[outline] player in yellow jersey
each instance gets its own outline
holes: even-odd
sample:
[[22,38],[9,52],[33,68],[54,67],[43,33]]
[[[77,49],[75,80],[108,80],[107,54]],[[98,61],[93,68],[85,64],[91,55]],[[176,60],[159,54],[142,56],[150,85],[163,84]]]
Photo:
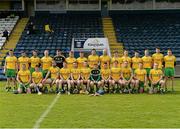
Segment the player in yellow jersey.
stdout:
[[7,78],[6,89],[6,91],[9,91],[11,88],[11,80],[12,82],[14,87],[16,87],[16,81],[15,77],[16,79],[16,74],[18,69],[17,64],[17,58],[14,56],[13,51],[14,50],[10,50],[9,53],[9,57],[8,55],[5,59],[4,72]]
[[73,68],[71,70],[71,88],[73,88],[73,93],[78,93],[78,91],[79,91],[81,87],[80,86],[81,82],[80,79],[81,75],[81,71],[78,67],[78,66],[77,62],[74,62],[73,64]]
[[81,55],[79,56],[81,57],[77,58],[78,67],[79,69],[83,68],[84,62],[88,60],[86,59],[88,58],[84,57],[84,54],[81,50],[79,54]]
[[31,66],[30,69],[31,75],[35,70],[36,65],[40,65],[41,60],[40,59],[37,55],[37,51],[35,49],[32,53],[33,55],[30,59]]
[[19,94],[23,92],[30,93],[31,93],[30,85],[31,79],[31,75],[29,70],[27,70],[26,65],[27,64],[22,64],[21,68],[22,66],[22,69],[18,72],[17,76],[18,88],[18,92],[16,93],[20,93]]
[[19,70],[22,70],[22,65],[25,64],[26,66],[26,70],[28,70],[29,69],[30,59],[31,58],[27,57],[25,52],[23,50],[21,53],[21,57],[18,58]]
[[130,67],[132,62],[132,59],[129,57],[128,52],[129,51],[125,50],[123,55],[122,58],[121,58],[123,63],[126,62],[128,62],[128,66]]
[[91,69],[88,67],[88,63],[86,60],[83,64],[83,66],[85,67],[81,68],[81,84],[83,87],[83,92],[87,94],[90,92],[90,86],[89,88],[90,83],[90,79],[89,81]]
[[43,75],[41,71],[39,69],[39,65],[36,65],[35,68],[35,70],[32,74],[32,83],[30,85],[31,90],[33,87],[38,94],[39,95],[40,95],[43,93],[39,90],[42,89],[43,85],[42,86]]
[[74,58],[74,52],[72,51],[69,52],[69,56],[70,57],[66,58],[67,66],[67,68],[72,69],[73,67],[73,63],[76,62],[76,58]]
[[154,65],[153,69],[151,69],[150,73],[149,77],[150,75],[151,87],[151,88],[149,92],[150,94],[155,93],[157,93],[159,90],[162,94],[164,91],[164,87],[165,83],[163,79],[163,73],[161,69],[158,69],[159,66],[158,63],[154,63]]
[[68,92],[67,92],[69,96],[70,94],[71,87],[70,83],[71,71],[68,67],[67,69],[67,63],[65,62],[63,62],[63,68],[60,69],[60,73],[59,88],[59,94],[60,94],[65,91],[64,83],[65,85],[66,83],[68,87],[67,88]]
[[46,75],[49,69],[52,65],[52,61],[53,59],[49,56],[49,52],[50,51],[46,50],[44,52],[44,57],[41,58],[41,62],[42,68],[43,77],[45,78]]
[[131,93],[133,88],[134,88],[135,82],[133,78],[133,72],[131,68],[129,66],[128,61],[126,61],[123,63],[123,67],[121,71],[123,72],[121,72],[122,74],[121,75],[123,79],[122,82],[122,84],[125,89],[122,90],[126,93],[127,92]]
[[116,51],[115,50],[114,55],[111,60],[112,67],[114,62],[114,61],[118,61],[118,67],[122,67],[122,58],[120,56],[119,58],[118,51]]
[[[115,60],[112,67],[111,68],[111,78],[110,85],[110,89],[113,89],[114,87],[115,91],[116,92],[122,92],[120,90],[122,85],[121,70],[122,69],[118,66],[118,62],[119,61]],[[117,87],[116,85],[117,83]]]
[[14,50],[10,50],[9,53],[9,54],[5,59],[4,70],[5,76],[6,74],[7,80],[6,89],[7,91],[11,89],[10,85],[11,81],[15,84],[12,85],[16,86],[16,82],[15,77],[16,79],[16,73],[18,69],[17,64],[17,58],[14,56],[13,51]]
[[165,74],[165,83],[166,85],[165,85],[167,89],[167,85],[168,78],[170,78],[172,83],[171,82],[172,90],[173,92],[174,90],[174,81],[175,69],[176,61],[176,57],[173,55],[171,50],[169,50],[168,49],[167,54],[164,58],[165,68],[164,72]]
[[[56,66],[56,63],[53,59],[52,64],[52,65],[49,69],[47,74],[46,75],[45,79],[43,81],[43,85],[48,84],[49,84],[51,89],[50,88],[51,91],[50,92],[54,91],[53,90],[53,85],[56,84],[56,92],[59,93],[58,89],[59,87],[59,67]],[[47,91],[47,86],[45,89],[46,93]]]
[[163,61],[163,57],[164,57],[162,53],[160,53],[160,49],[158,48],[156,48],[156,54],[155,52],[152,56],[153,62],[153,64],[156,63],[160,66],[157,67],[160,69],[162,69],[163,65],[162,67]]
[[146,71],[147,73],[147,78],[149,82],[149,86],[151,86],[149,78],[150,71],[152,67],[153,63],[152,57],[149,55],[149,51],[147,48],[144,52],[144,56],[142,57],[143,67]]
[[138,66],[141,61],[142,63],[142,59],[139,57],[139,53],[137,52],[135,52],[134,57],[132,59],[132,68],[134,72],[139,66]]
[[108,67],[108,64],[106,63],[105,62],[102,70],[101,68],[101,75],[102,79],[101,82],[102,80],[102,85],[105,89],[107,91],[106,89],[108,89],[108,91],[110,91],[110,87],[109,86],[111,83],[111,71]]
[[99,57],[96,53],[96,50],[94,49],[91,50],[91,55],[88,56],[88,63],[90,68],[93,69],[94,68],[94,64],[97,64],[98,66],[99,62]]
[[148,85],[147,84],[147,73],[145,69],[143,67],[143,63],[140,62],[139,64],[139,68],[134,71],[135,84],[134,91],[135,89],[135,93],[139,90],[140,93],[143,93],[144,91],[144,86]]
[[107,64],[107,68],[110,68],[110,63],[111,59],[109,55],[108,57],[107,49],[104,49],[103,51],[103,55],[100,56],[100,62],[101,66],[100,64],[102,70],[104,65],[106,63]]

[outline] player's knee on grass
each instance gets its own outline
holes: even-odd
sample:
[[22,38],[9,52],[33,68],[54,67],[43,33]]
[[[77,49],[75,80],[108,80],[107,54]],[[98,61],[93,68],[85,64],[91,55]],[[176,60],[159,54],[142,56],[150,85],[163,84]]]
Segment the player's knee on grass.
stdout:
[[98,87],[103,87],[101,81],[100,81],[97,83]]
[[35,84],[33,83],[29,85],[31,86],[30,87],[31,89],[35,87]]
[[18,87],[18,93],[21,94],[23,90],[22,89],[21,87]]
[[51,79],[47,79],[45,82],[45,84],[51,84],[53,81]]
[[160,83],[162,89],[164,87],[165,83],[165,82],[166,81],[162,80],[158,83]]
[[58,78],[55,82],[58,86],[59,84],[59,80]]

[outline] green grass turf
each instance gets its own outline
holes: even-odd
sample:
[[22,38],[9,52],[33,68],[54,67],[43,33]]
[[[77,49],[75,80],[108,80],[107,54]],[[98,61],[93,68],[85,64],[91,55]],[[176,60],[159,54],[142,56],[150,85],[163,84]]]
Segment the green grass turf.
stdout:
[[[138,128],[145,127],[159,128],[168,127],[180,127],[180,80],[176,79],[175,83],[176,87],[175,88],[176,92],[163,95],[155,95],[141,94],[131,95],[125,94],[121,95],[117,94],[105,95],[101,97],[92,97],[84,95],[61,95],[57,102],[42,122],[40,127],[45,128],[62,128],[64,127],[69,128],[73,127],[74,128],[84,127],[91,128],[103,128],[134,127]],[[5,92],[2,87],[6,83],[0,82],[1,87],[0,94],[0,128],[32,128],[40,116],[46,109],[56,96],[51,94],[39,96],[35,94],[28,95],[24,94],[20,95],[13,95],[15,94]]]

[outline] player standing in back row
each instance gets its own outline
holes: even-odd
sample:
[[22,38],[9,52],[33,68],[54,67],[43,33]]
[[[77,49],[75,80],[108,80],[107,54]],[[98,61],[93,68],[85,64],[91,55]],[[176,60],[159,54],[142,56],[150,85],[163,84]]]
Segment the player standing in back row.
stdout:
[[171,50],[169,50],[168,49],[167,54],[164,58],[165,68],[164,74],[165,72],[165,86],[167,89],[167,84],[168,78],[170,78],[172,82],[171,86],[172,84],[172,91],[174,91],[174,81],[175,69],[176,61],[176,57],[173,55]]

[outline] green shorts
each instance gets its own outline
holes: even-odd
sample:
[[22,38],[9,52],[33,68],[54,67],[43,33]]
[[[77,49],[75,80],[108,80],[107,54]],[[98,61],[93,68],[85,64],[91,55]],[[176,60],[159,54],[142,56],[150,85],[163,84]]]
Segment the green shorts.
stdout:
[[143,81],[139,81],[139,86],[140,88],[144,88],[144,82]]
[[147,76],[149,76],[151,68],[145,68],[146,72],[147,72]]
[[129,78],[125,78],[126,81],[129,81],[131,79]]
[[31,67],[30,70],[31,75],[35,70],[36,69]]
[[15,78],[16,76],[16,70],[14,69],[7,69],[5,74],[7,78]]
[[48,73],[48,70],[42,70],[43,78],[45,78],[47,73]]
[[173,68],[165,68],[164,72],[165,74],[165,76],[170,77],[174,77],[175,73],[175,69]]
[[28,84],[25,85],[23,84],[24,85],[20,84],[17,86],[23,90],[25,90],[31,86]]

